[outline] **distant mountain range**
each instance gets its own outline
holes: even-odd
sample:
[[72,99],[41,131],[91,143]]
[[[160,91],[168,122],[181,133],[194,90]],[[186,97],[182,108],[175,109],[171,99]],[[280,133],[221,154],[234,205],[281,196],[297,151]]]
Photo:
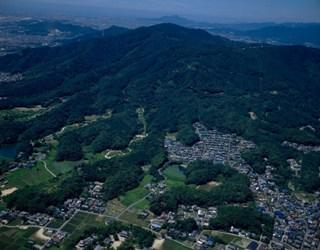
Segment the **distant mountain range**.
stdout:
[[177,16],[165,16],[160,18],[150,19],[143,19],[147,24],[172,23],[183,26],[188,27],[205,29],[206,30],[213,34],[223,36],[230,39],[248,42],[267,43],[281,45],[302,45],[314,47],[320,47],[320,24],[316,23],[285,23],[281,24],[271,23],[243,23],[225,24],[202,22],[194,21]]

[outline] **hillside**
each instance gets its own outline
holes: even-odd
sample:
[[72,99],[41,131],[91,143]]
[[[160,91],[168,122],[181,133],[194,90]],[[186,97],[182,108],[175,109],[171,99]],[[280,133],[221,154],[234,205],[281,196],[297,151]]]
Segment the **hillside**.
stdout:
[[[45,47],[25,50],[20,53],[0,58],[0,71],[12,74],[22,73],[23,79],[15,82],[0,82],[0,109],[6,110],[18,107],[33,107],[40,105],[47,110],[25,121],[10,116],[0,122],[0,143],[4,145],[18,142],[22,145],[60,131],[64,126],[83,122],[86,116],[104,114],[106,110],[112,110],[114,117],[107,130],[103,121],[92,122],[84,129],[76,129],[69,132],[79,138],[77,143],[83,147],[91,145],[93,151],[100,151],[108,149],[122,149],[128,146],[131,137],[141,130],[132,116],[137,108],[143,107],[149,135],[145,142],[156,146],[149,148],[151,152],[144,152],[144,164],[149,163],[163,151],[162,146],[165,133],[177,131],[198,121],[210,128],[235,133],[256,143],[258,147],[257,160],[262,162],[265,157],[276,167],[275,174],[277,183],[284,185],[290,180],[295,181],[297,186],[306,185],[292,176],[286,159],[303,157],[299,151],[281,145],[285,141],[312,146],[320,144],[320,125],[319,120],[320,104],[318,100],[320,92],[320,50],[296,46],[275,46],[260,44],[248,44],[233,42],[223,38],[211,35],[205,31],[185,28],[170,24],[163,24],[150,27],[120,32],[112,36],[93,38],[54,48]],[[115,134],[117,139],[103,146],[101,141],[110,140]],[[310,190],[320,188],[318,177]],[[313,129],[301,129],[308,125]],[[94,140],[98,136],[101,142]]]

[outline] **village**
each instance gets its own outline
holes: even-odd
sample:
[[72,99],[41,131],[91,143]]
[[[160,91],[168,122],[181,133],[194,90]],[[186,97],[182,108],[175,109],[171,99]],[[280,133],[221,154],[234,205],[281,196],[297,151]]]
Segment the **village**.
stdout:
[[[272,239],[268,247],[264,242],[263,235],[259,236],[247,231],[231,227],[227,233],[247,239],[251,242],[247,249],[295,249],[316,249],[320,244],[320,229],[319,225],[320,213],[320,192],[314,201],[307,202],[302,200],[285,190],[279,189],[273,181],[272,166],[268,166],[264,174],[258,174],[252,171],[251,167],[241,158],[241,150],[253,148],[254,144],[234,135],[221,133],[216,130],[209,130],[199,123],[194,124],[196,132],[201,140],[191,147],[186,147],[179,142],[167,137],[163,143],[168,152],[169,160],[187,163],[197,160],[211,160],[216,163],[228,164],[240,172],[246,174],[250,180],[250,187],[255,196],[256,203],[260,211],[268,214],[275,218],[275,225]],[[58,245],[69,235],[62,229],[70,220],[80,212],[89,213],[94,215],[105,216],[107,225],[109,219],[118,220],[120,216],[106,216],[107,212],[106,203],[103,199],[103,183],[97,182],[91,182],[81,197],[66,200],[62,207],[53,207],[50,215],[38,213],[32,214],[23,211],[11,210],[4,210],[0,212],[1,225],[6,226],[11,226],[13,221],[19,221],[18,226],[34,226],[44,229],[44,233],[48,239],[43,246],[35,245],[37,249],[49,248],[54,245]],[[147,229],[156,234],[158,238],[171,239],[181,242],[188,242],[188,245],[194,249],[211,249],[215,244],[215,237],[202,232],[208,228],[210,219],[215,218],[218,212],[217,207],[201,207],[194,205],[188,206],[180,205],[177,212],[164,213],[158,217],[150,216],[149,210],[140,210],[138,218],[148,223]],[[130,232],[120,232],[117,238],[108,237],[102,242],[97,243],[94,235],[80,240],[74,247],[79,250],[92,249],[103,249],[107,247],[117,248],[126,238]],[[144,187],[149,193],[145,199],[150,199],[164,193],[168,188],[165,181],[147,183]],[[169,227],[179,220],[184,220],[189,218],[194,219],[199,229],[188,233]],[[29,165],[45,158],[47,152],[37,152],[27,161]],[[52,221],[60,218],[63,222],[60,228],[53,228],[49,226]],[[218,249],[240,249],[237,245],[229,244]],[[20,165],[17,167],[27,167],[27,165]]]
[[[169,158],[174,161],[191,162],[197,160],[211,160],[216,163],[223,163],[228,164],[240,172],[245,174],[249,177],[251,185],[251,189],[255,196],[255,199],[262,212],[269,214],[275,218],[275,224],[273,238],[270,244],[271,249],[285,249],[289,247],[293,249],[316,249],[320,244],[320,192],[316,193],[316,197],[313,202],[307,202],[297,198],[294,194],[290,194],[288,190],[282,190],[277,187],[273,181],[272,166],[267,166],[266,172],[260,175],[252,171],[251,167],[245,163],[241,156],[240,152],[244,149],[249,149],[254,147],[253,143],[244,140],[234,135],[220,133],[216,130],[208,130],[202,125],[197,122],[194,126],[201,140],[191,147],[186,147],[179,142],[167,137],[165,141],[165,146],[169,153]],[[299,171],[301,166],[297,163],[289,159],[291,169]],[[233,228],[230,232],[239,234],[243,234],[240,231]],[[309,148],[302,150],[312,150]]]
[[20,81],[23,79],[23,75],[19,73],[15,74],[6,73],[4,72],[0,72],[0,83],[4,83]]

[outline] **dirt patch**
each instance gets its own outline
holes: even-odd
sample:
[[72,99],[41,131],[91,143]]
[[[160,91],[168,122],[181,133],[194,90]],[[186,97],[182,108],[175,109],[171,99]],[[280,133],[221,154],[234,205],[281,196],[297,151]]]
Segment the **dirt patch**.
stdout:
[[161,249],[163,245],[165,240],[163,239],[155,239],[152,246],[152,249],[159,250]]
[[249,112],[250,118],[253,120],[257,120],[257,115],[253,112]]
[[213,187],[219,186],[221,183],[220,182],[210,181],[212,182],[208,182],[207,185]]
[[113,240],[112,248],[114,249],[118,249],[125,240],[125,238],[121,237],[118,235],[119,240],[115,241],[114,237],[112,235],[111,239]]
[[35,233],[35,237],[40,240],[43,241],[47,241],[51,239],[51,238],[45,235],[44,233],[44,229],[42,228],[40,229]]
[[9,188],[1,191],[1,197],[3,197],[11,194],[17,190],[17,188],[15,187],[11,187],[13,188]]

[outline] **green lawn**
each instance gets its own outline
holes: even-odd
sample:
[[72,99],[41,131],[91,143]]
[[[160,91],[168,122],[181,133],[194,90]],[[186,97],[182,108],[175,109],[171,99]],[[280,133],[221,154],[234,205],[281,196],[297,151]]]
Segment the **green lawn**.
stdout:
[[38,229],[31,229],[31,228],[24,230],[16,229],[0,228],[0,249],[3,250],[18,250],[31,249],[30,245],[27,246],[27,243],[30,238]]
[[163,171],[164,176],[166,177],[166,181],[168,188],[178,186],[185,185],[185,182],[186,178],[183,172],[179,169],[179,165],[172,165],[168,167]]
[[[125,193],[126,194],[120,197],[120,201],[126,206],[128,206],[142,198],[148,194],[148,190],[144,188],[145,185],[151,182],[152,178],[152,176],[148,175],[146,175],[141,182],[138,187]],[[148,208],[148,206],[149,202],[146,200],[139,203],[138,203],[136,207],[138,208],[140,207],[141,209]]]
[[167,239],[166,239],[161,248],[161,250],[190,250],[191,248],[186,247],[177,243],[177,242]]

